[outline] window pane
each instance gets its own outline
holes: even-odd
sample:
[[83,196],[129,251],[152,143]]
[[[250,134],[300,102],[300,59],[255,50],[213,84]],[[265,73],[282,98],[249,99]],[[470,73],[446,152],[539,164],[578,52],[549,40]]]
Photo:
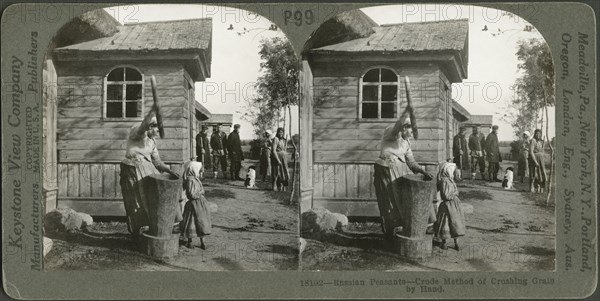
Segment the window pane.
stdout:
[[142,80],[142,76],[141,75],[137,70],[130,68],[125,68],[125,80],[130,81],[140,81]]
[[397,80],[397,75],[392,71],[388,69],[381,69],[381,81],[384,82],[396,82]]
[[123,97],[122,92],[122,85],[118,84],[116,85],[107,85],[107,94],[106,99],[109,100],[122,100]]
[[396,116],[397,104],[395,103],[382,103],[382,108],[381,117],[384,118],[396,118],[397,114]]
[[363,103],[362,106],[362,118],[378,118],[378,104],[376,103]]
[[378,86],[363,86],[363,90],[362,101],[378,101]]
[[372,69],[365,74],[363,78],[363,82],[379,82],[379,69]]
[[382,99],[380,99],[384,102],[389,102],[396,101],[397,99],[397,86],[388,85],[384,85],[383,87],[382,85]]
[[126,87],[126,100],[138,100],[142,98],[142,85],[140,84],[128,84]]
[[123,68],[117,68],[110,72],[107,78],[109,82],[110,81],[123,81]]
[[106,105],[107,106],[106,117],[111,118],[121,118],[122,116],[122,102],[107,102]]
[[126,117],[140,117],[141,115],[141,102],[127,102],[126,105]]

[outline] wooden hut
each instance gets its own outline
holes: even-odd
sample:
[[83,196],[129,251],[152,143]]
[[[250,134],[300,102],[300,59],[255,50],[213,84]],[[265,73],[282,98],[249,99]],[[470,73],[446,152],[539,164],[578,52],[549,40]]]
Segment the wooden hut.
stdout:
[[379,26],[359,10],[340,14],[321,26],[313,35],[303,53],[301,121],[301,128],[309,135],[302,135],[303,153],[308,151],[309,155],[302,156],[302,169],[301,206],[303,210],[313,207],[322,207],[352,216],[378,216],[373,179],[374,160],[379,156],[379,144],[384,129],[395,122],[406,107],[405,91],[403,83],[404,76],[408,76],[412,84],[411,93],[419,128],[419,140],[412,140],[412,147],[416,160],[434,172],[439,163],[451,158],[453,129],[457,121],[464,121],[466,110],[456,107],[451,98],[451,84],[460,82],[467,77],[468,47],[468,20],[456,20],[433,22],[407,23]]
[[479,133],[483,133],[487,136],[491,131],[491,128],[493,124],[493,115],[470,115],[469,119],[461,124],[461,126],[466,128],[466,135],[470,135],[472,132],[472,128],[476,125],[479,129]]
[[[152,75],[156,77],[165,128],[165,138],[157,141],[161,159],[175,170],[180,170],[183,163],[194,155],[194,139],[197,129],[197,121],[207,120],[211,114],[194,99],[194,83],[210,77],[211,56],[212,22],[209,18],[176,21],[141,23],[121,25],[115,21],[113,32],[96,38],[72,42],[54,49],[51,53],[51,60],[56,73],[56,120],[48,119],[45,126],[52,130],[54,124],[57,135],[56,142],[47,144],[49,154],[56,148],[57,200],[47,199],[47,208],[58,207],[68,207],[94,215],[124,215],[119,178],[119,163],[124,158],[126,142],[130,129],[141,121],[153,104],[150,80]],[[101,13],[103,19],[111,17]]]

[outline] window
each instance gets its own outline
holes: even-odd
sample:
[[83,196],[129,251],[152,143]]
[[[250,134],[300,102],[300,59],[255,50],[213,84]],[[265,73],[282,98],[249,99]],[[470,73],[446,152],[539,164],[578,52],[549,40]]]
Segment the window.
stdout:
[[386,68],[376,68],[368,71],[364,75],[360,80],[359,115],[359,119],[391,119],[398,118],[399,98],[399,76],[393,71]]
[[139,119],[143,117],[142,108],[143,110],[143,90],[144,92],[143,76],[138,70],[128,67],[121,67],[113,69],[105,78],[104,83],[105,92],[104,95],[104,117],[108,119]]

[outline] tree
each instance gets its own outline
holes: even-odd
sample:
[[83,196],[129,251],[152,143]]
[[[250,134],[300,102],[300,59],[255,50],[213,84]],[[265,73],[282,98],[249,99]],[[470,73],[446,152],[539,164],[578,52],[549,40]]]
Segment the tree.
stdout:
[[[274,125],[279,125],[282,114],[284,121],[284,129],[287,122],[289,126],[288,135],[291,135],[291,128],[292,120],[291,107],[298,105],[299,99],[299,82],[298,77],[299,73],[298,62],[294,50],[288,40],[280,37],[276,37],[268,39],[262,39],[259,53],[262,60],[260,67],[263,75],[259,77],[256,86],[258,96],[248,101],[249,110],[243,117],[255,125],[255,132],[259,138],[266,129],[273,129]],[[294,187],[296,172],[296,158],[297,148],[293,139],[289,139],[294,148],[294,170],[292,176],[292,192],[290,198],[290,204],[294,194]]]
[[[546,140],[548,140],[548,107],[555,106],[554,80],[555,76],[554,71],[554,67],[549,47],[543,40],[537,39],[519,40],[518,45],[517,56],[519,61],[518,68],[521,74],[513,86],[515,93],[515,97],[513,101],[517,111],[513,120],[512,124],[515,129],[515,135],[520,136],[523,131],[535,128],[539,120],[545,120],[545,124]],[[553,145],[549,143],[551,158],[551,162],[549,178],[552,179],[554,166],[554,160]],[[552,181],[549,180],[547,190],[548,192],[546,202],[548,205]]]

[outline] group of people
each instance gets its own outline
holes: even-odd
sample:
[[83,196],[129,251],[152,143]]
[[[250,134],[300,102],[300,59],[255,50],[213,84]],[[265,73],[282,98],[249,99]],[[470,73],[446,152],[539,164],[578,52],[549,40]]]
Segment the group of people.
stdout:
[[[397,181],[400,178],[413,173],[423,174],[424,180],[433,180],[433,176],[426,171],[424,167],[420,165],[415,161],[411,148],[412,126],[409,120],[404,121],[400,119],[394,125],[385,129],[380,145],[381,150],[374,166],[374,185],[382,222],[382,229],[387,238],[391,238],[397,233],[402,231],[403,225],[401,209],[402,198],[400,188]],[[429,208],[428,221],[430,225],[426,231],[434,234],[441,242],[441,249],[447,249],[446,240],[454,239],[454,248],[459,251],[458,238],[466,234],[466,229],[464,215],[458,193],[457,187],[454,181],[454,172],[457,167],[456,163],[443,162],[439,167],[436,179],[436,187],[440,194],[441,201],[436,211],[432,200],[427,200]]]
[[[155,139],[159,133],[157,120],[154,116],[156,106],[152,109],[140,124],[133,127],[130,131],[127,143],[125,156],[120,165],[120,182],[127,219],[128,230],[136,241],[139,238],[143,229],[148,227],[150,223],[147,208],[144,185],[146,177],[158,173],[167,173],[179,179],[179,175],[162,162],[157,149]],[[187,239],[186,246],[191,247],[193,237],[200,237],[200,248],[205,249],[203,237],[212,233],[210,216],[201,181],[201,173],[203,166],[201,162],[190,161],[185,165],[183,175],[183,190],[187,200],[182,213],[180,207],[174,208],[177,214],[175,222],[179,223],[179,230],[182,238]]]
[[[459,129],[459,133],[453,138],[453,154],[454,162],[457,166],[457,170],[471,170],[471,176],[474,180],[478,170],[482,179],[492,181],[502,181],[497,177],[500,170],[500,163],[502,159],[499,148],[498,132],[499,126],[493,125],[491,133],[486,136],[479,132],[479,128],[475,126],[472,130],[472,134],[468,137],[468,143],[465,136],[466,128],[463,127]],[[486,161],[488,162],[487,167],[487,174],[486,171]]]
[[[471,178],[475,179],[478,170],[483,180],[503,182],[503,187],[508,188],[512,187],[513,171],[513,167],[508,167],[505,176],[503,180],[499,179],[500,163],[502,159],[499,148],[498,132],[499,126],[493,125],[491,133],[486,136],[479,132],[478,127],[473,127],[473,131],[467,142],[465,135],[466,129],[460,128],[459,133],[454,137],[453,144],[453,157],[458,171],[471,169]],[[544,157],[544,143],[540,129],[535,130],[533,139],[528,131],[524,133],[520,142],[517,175],[522,184],[526,176],[529,175],[531,192],[543,192],[546,182],[546,175]],[[488,162],[486,174],[486,161]]]
[[544,141],[542,137],[542,132],[540,129],[536,129],[532,138],[529,131],[525,131],[522,135],[522,140],[520,141],[519,152],[519,156],[517,170],[517,174],[518,180],[523,184],[525,177],[529,176],[529,188],[530,192],[535,192],[539,193],[544,192],[546,184],[546,172],[544,150]]
[[[213,175],[216,180],[220,169],[224,178],[227,178],[227,168],[229,167],[230,180],[245,180],[239,176],[242,166],[242,162],[244,159],[239,132],[241,127],[239,124],[235,124],[232,132],[228,135],[220,129],[219,125],[213,126],[213,132],[209,139],[208,134],[208,127],[203,125],[200,132],[195,136],[196,144],[196,162],[202,162],[204,167],[212,166]],[[230,164],[228,164],[227,158],[229,158]],[[201,179],[204,174],[201,171]]]
[[[225,179],[227,177],[228,157],[230,162],[229,171],[231,180],[245,180],[246,187],[253,187],[255,180],[255,167],[251,166],[248,170],[246,180],[239,176],[244,158],[239,133],[240,129],[240,125],[236,124],[233,131],[228,135],[221,131],[219,125],[213,126],[213,133],[209,139],[207,132],[209,127],[203,125],[196,137],[196,161],[201,162],[206,166],[212,165],[214,178],[218,177],[219,170],[220,168]],[[278,128],[274,136],[271,130],[264,131],[261,141],[261,147],[259,173],[263,181],[267,181],[269,173],[273,190],[284,191],[287,189],[289,178],[287,152],[287,140],[285,137],[285,132],[283,128]]]

